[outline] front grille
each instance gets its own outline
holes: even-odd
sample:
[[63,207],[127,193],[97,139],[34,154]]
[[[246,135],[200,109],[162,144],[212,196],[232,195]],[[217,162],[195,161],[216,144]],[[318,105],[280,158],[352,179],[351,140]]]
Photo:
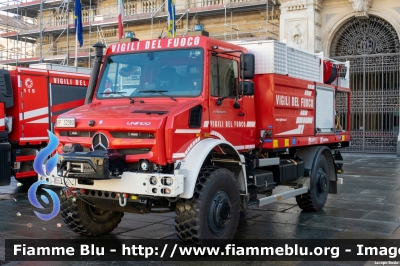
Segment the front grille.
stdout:
[[9,185],[11,181],[11,145],[8,143],[0,143],[0,186]]
[[[108,139],[105,134],[100,132],[86,131],[73,131],[75,132],[79,132],[79,136],[71,136],[70,131],[61,131],[60,134],[61,136],[82,137],[92,137],[91,144],[93,151],[100,150],[107,150],[112,143],[112,139]],[[115,140],[123,138],[132,139],[153,139],[155,138],[154,133],[144,132],[108,132],[113,138]],[[146,154],[151,151],[152,147],[137,148],[133,148],[119,149],[114,147],[116,150],[116,152],[126,155],[131,155]],[[132,140],[133,146],[136,141]]]
[[[143,139],[153,139],[155,138],[154,133],[142,132],[109,132],[112,137],[115,138],[124,138]],[[92,137],[94,136],[96,132],[94,131],[76,131],[72,130],[70,131],[60,131],[60,136],[77,137]]]

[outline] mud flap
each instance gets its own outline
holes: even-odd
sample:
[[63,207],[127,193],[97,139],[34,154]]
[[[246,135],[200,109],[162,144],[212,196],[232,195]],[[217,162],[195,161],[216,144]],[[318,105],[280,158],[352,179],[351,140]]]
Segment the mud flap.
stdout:
[[333,155],[330,149],[326,146],[314,146],[312,147],[306,147],[298,150],[297,155],[303,159],[305,163],[305,176],[308,176],[316,161],[319,156],[325,156],[321,154],[325,154],[330,168],[330,173],[333,178],[330,178],[329,183],[329,194],[337,194],[337,166]]

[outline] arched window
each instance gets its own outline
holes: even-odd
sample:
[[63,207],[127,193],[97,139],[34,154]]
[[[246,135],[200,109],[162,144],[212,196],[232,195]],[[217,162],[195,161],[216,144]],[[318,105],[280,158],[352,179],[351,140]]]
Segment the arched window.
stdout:
[[368,55],[373,54],[400,53],[400,47],[399,40],[395,30],[388,22],[380,18],[371,15],[370,18],[365,20],[355,18],[345,24],[335,35],[336,35],[332,42],[331,47],[330,55],[333,56]]

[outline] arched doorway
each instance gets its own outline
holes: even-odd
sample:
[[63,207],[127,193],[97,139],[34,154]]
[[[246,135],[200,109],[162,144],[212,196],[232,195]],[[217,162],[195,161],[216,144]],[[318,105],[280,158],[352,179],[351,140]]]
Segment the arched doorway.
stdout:
[[[370,16],[369,19],[352,19],[342,26],[335,35],[330,48],[330,57],[340,61],[349,60],[351,65],[350,86],[352,92],[351,109],[351,127],[352,135],[351,146],[346,151],[365,152],[396,153],[397,143],[397,137],[399,133],[399,97],[400,75],[400,49],[399,38],[394,28],[386,21],[378,17]],[[345,99],[338,98],[337,101],[339,114],[345,112]]]

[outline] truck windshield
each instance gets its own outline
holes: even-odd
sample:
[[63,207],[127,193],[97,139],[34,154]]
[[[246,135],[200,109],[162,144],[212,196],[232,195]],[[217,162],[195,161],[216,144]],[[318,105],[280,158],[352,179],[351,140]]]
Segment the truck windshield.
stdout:
[[202,89],[203,79],[203,49],[187,49],[183,50],[177,50],[157,51],[141,53],[122,54],[112,55],[105,60],[104,71],[99,84],[96,95],[97,99],[148,97],[188,97],[192,97],[200,95]]

